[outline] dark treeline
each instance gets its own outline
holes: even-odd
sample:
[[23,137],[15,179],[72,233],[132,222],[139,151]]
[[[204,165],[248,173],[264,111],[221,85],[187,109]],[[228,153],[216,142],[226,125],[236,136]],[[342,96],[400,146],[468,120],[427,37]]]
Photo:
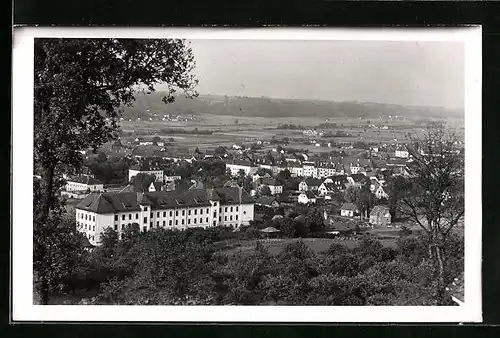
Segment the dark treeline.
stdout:
[[[116,304],[239,305],[435,305],[434,288],[435,272],[432,264],[428,261],[425,241],[418,237],[409,236],[400,239],[396,248],[383,247],[378,241],[368,238],[361,241],[357,247],[351,249],[334,242],[326,252],[314,253],[301,239],[285,245],[279,253],[273,255],[265,248],[266,240],[254,242],[254,250],[242,251],[227,250],[230,241],[259,237],[260,233],[253,226],[234,234],[230,229],[215,228],[210,230],[194,229],[179,231],[156,229],[143,234],[135,224],[127,227],[122,240],[118,241],[116,232],[110,228],[103,235],[103,245],[88,253],[80,255],[78,269],[60,281],[59,292],[69,294],[87,289],[95,290],[95,297],[90,301],[94,304]],[[464,269],[462,259],[449,259],[446,266],[447,280],[451,280]],[[448,250],[460,257],[463,250],[463,242],[453,236],[448,243]]]

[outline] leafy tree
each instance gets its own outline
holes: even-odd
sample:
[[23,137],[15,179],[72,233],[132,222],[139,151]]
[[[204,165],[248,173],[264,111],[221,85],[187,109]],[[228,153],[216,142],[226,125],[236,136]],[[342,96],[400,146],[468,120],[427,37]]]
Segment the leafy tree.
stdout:
[[156,144],[159,142],[161,142],[161,138],[158,136],[154,136],[152,140],[153,143]]
[[404,192],[406,181],[402,176],[389,176],[386,180],[386,186],[387,194],[389,195],[388,200],[388,204],[392,219],[395,220],[396,218],[396,214],[397,206]]
[[320,212],[317,208],[315,208],[310,210],[306,216],[306,225],[308,230],[308,234],[314,233],[324,228],[324,221],[323,217]]
[[[120,115],[120,108],[132,104],[137,91],[152,92],[158,83],[166,83],[168,87],[167,95],[163,99],[164,103],[174,102],[176,91],[180,90],[189,96],[196,95],[194,88],[197,82],[191,73],[194,67],[194,58],[190,49],[183,40],[161,39],[132,40],[128,39],[61,39],[36,39],[34,43],[35,68],[34,87],[34,158],[35,170],[41,173],[42,179],[41,189],[43,197],[40,212],[34,215],[37,226],[48,225],[49,214],[56,209],[57,202],[56,193],[64,183],[60,178],[62,172],[74,173],[81,167],[82,161],[79,150],[91,148],[96,149],[104,143],[117,136],[118,122]],[[49,284],[50,271],[43,269],[36,272],[44,285]],[[43,287],[42,302],[48,302],[48,294]],[[48,250],[43,250],[38,246],[34,248],[39,251],[38,258],[42,252],[49,256]]]
[[280,171],[277,176],[276,180],[282,184],[284,184],[289,178],[290,180],[291,175],[290,171],[287,169]]
[[464,180],[463,175],[464,161],[463,157],[454,153],[454,143],[459,139],[453,132],[447,131],[443,125],[431,125],[422,137],[412,137],[407,144],[407,149],[414,160],[408,169],[411,177],[406,180],[405,191],[403,196],[398,204],[398,210],[419,225],[426,235],[430,259],[434,262],[437,272],[437,283],[436,288],[438,303],[444,300],[446,284],[446,273],[445,269],[447,257],[445,248],[451,231],[457,224],[464,214]]
[[261,195],[268,196],[272,195],[271,194],[271,190],[268,185],[263,185],[261,186],[260,186],[259,190]]
[[85,251],[85,244],[89,241],[77,230],[73,220],[63,220],[58,215],[51,214],[45,223],[41,223],[35,220],[34,225],[34,235],[33,266],[36,283],[36,288],[40,296],[40,300],[42,304],[47,304],[51,293],[70,289],[74,289],[74,284],[78,268],[84,263]]

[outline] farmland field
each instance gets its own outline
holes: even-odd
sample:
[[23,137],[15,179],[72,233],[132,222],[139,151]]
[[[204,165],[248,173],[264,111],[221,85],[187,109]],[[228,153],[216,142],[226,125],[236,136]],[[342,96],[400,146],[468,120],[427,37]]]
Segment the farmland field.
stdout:
[[[306,149],[312,152],[328,152],[334,149],[292,141],[296,139],[305,139],[301,130],[293,129],[276,129],[281,124],[292,124],[304,129],[313,129],[324,123],[331,124],[322,126],[321,130],[334,134],[340,130],[353,136],[317,136],[308,138],[320,143],[335,142],[351,142],[355,141],[389,143],[404,142],[406,135],[419,135],[423,130],[410,119],[403,119],[393,120],[385,118],[376,118],[366,119],[343,117],[330,118],[318,117],[291,117],[269,118],[262,117],[203,114],[196,115],[196,120],[184,121],[143,120],[121,121],[121,126],[123,131],[130,134],[122,138],[126,140],[134,138],[137,134],[143,137],[152,137],[156,135],[165,138],[174,138],[175,142],[174,147],[182,147],[206,149],[212,149],[220,145],[229,147],[236,143],[250,143],[258,140],[267,141],[274,137],[280,139],[287,137],[292,140],[288,147]],[[450,125],[459,132],[463,130],[463,120],[450,120]],[[199,133],[204,131],[212,131],[211,135]],[[179,133],[174,132],[178,129]]]

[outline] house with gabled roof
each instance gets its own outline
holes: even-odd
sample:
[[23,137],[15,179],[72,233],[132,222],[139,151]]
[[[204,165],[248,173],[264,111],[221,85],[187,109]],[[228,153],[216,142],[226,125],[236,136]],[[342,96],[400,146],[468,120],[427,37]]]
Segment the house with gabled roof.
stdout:
[[268,177],[262,177],[264,178],[260,179],[260,183],[259,187],[262,186],[268,186],[271,192],[271,195],[281,194],[283,191],[283,185],[276,180],[276,179]]
[[334,183],[339,191],[344,191],[347,187],[349,184],[349,182],[346,175],[337,175],[329,177],[323,180],[323,183]]
[[320,196],[325,196],[334,194],[340,191],[334,183],[325,183],[323,182],[318,189]]
[[352,217],[354,217],[360,214],[359,208],[353,203],[345,203],[341,206],[340,211],[341,216]]
[[299,183],[299,191],[309,191],[318,190],[318,189],[322,182],[320,179],[312,178],[307,178],[305,179]]
[[316,202],[316,195],[311,191],[303,191],[298,197],[298,203],[303,204],[315,204]]
[[92,176],[84,175],[80,175],[66,179],[65,191],[70,192],[76,192],[87,191],[91,192],[96,191],[103,191],[104,189],[103,183],[96,179]]
[[359,186],[366,182],[367,182],[368,178],[363,174],[362,173],[358,173],[356,174],[352,174],[346,177],[350,184],[352,185]]

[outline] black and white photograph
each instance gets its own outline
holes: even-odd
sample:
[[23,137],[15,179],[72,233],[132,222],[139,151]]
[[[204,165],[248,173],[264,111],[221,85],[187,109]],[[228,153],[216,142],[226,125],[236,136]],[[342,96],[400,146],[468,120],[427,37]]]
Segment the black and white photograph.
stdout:
[[433,29],[279,29],[236,30],[211,28],[134,30],[130,29],[27,29],[14,36],[14,75],[13,155],[13,311],[20,319],[71,321],[257,321],[262,322],[481,321],[481,27]]

